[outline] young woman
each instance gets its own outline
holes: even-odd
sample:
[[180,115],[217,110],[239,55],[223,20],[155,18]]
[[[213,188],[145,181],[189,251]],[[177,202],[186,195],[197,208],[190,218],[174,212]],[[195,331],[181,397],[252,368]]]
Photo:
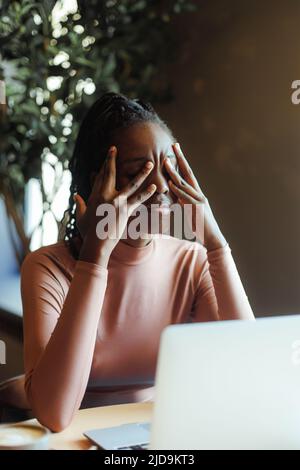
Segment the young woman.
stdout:
[[[228,245],[186,159],[168,127],[159,117],[150,104],[113,93],[105,93],[90,109],[81,126],[73,155],[69,166],[72,176],[69,217],[64,240],[38,249],[27,256],[22,266],[21,287],[24,315],[25,390],[33,411],[40,422],[55,432],[67,427],[78,407],[96,406],[153,399],[154,390],[153,386],[160,335],[165,326],[176,323],[254,318]],[[192,207],[193,222],[197,214],[204,216],[203,245],[188,241],[169,236],[121,237],[131,221],[137,216],[136,208],[145,205],[149,221],[153,215],[151,208],[158,214],[159,224],[173,203]],[[114,208],[116,215],[108,225],[109,236],[99,236],[97,225],[100,219],[97,210],[105,205]]]

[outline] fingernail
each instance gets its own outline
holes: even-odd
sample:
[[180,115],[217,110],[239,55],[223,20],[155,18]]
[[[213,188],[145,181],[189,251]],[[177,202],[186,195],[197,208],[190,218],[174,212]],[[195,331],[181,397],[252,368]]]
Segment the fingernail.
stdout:
[[180,149],[180,144],[178,142],[175,144],[176,148]]
[[149,187],[150,192],[151,191],[154,191],[156,189],[156,185],[155,184],[151,184]]
[[147,167],[145,168],[151,169],[153,167],[153,163],[149,161],[150,162],[147,162],[145,166]]

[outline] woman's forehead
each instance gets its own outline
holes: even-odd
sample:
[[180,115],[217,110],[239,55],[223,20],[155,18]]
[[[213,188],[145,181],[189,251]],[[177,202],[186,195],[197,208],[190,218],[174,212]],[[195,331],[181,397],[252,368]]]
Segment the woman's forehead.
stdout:
[[137,157],[141,157],[150,155],[154,153],[158,155],[162,153],[172,151],[172,146],[173,140],[169,133],[156,123],[141,123],[122,130],[119,134],[116,140],[116,145],[118,149],[120,157],[123,159],[133,159]]

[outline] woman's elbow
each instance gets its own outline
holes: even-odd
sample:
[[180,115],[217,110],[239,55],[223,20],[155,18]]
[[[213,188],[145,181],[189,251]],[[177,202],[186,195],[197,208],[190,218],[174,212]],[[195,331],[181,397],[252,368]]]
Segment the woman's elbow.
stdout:
[[61,432],[65,430],[70,424],[72,420],[72,418],[66,417],[62,414],[58,413],[54,413],[51,415],[45,415],[37,414],[36,417],[40,424],[41,424],[46,427],[51,431],[55,433]]
[[53,432],[60,432],[67,428],[70,424],[73,418],[74,414],[68,413],[65,406],[51,406],[48,400],[45,402],[39,398],[39,399],[34,398],[30,386],[26,391],[27,398],[31,406],[32,411],[34,416],[39,422],[41,424],[46,427]]

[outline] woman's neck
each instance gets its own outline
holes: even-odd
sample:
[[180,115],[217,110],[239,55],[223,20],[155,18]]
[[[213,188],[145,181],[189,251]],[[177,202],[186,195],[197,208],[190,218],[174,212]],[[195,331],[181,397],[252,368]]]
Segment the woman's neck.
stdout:
[[132,239],[128,237],[128,238],[119,240],[122,241],[124,243],[133,247],[140,248],[146,246],[151,243],[152,238],[151,237],[143,239]]

